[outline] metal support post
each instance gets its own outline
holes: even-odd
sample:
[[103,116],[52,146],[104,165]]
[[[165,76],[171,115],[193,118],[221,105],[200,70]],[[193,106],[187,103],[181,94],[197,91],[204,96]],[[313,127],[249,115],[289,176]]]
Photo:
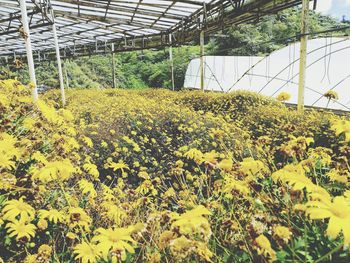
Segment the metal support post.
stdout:
[[63,67],[65,75],[66,81],[66,88],[69,89],[69,81],[67,72],[66,63],[64,63],[64,67]]
[[116,88],[116,77],[115,62],[115,55],[114,50],[115,52],[114,43],[112,43],[112,71],[113,77],[112,75],[113,81],[113,88]]
[[172,90],[175,91],[175,87],[174,70],[174,66],[173,55],[172,38],[172,34],[169,34],[169,45],[170,43],[169,50],[169,56],[171,68],[171,76],[172,86]]
[[37,82],[36,79],[34,63],[32,48],[31,43],[31,39],[28,22],[27,9],[26,4],[26,0],[20,0],[21,16],[22,23],[23,29],[23,37],[25,42],[27,58],[30,79],[31,83],[34,87],[33,88],[33,98],[35,102],[38,100]]
[[[58,69],[58,73],[60,86],[61,94],[62,105],[65,106],[66,102],[65,92],[64,83],[62,66],[60,54],[60,50],[58,40],[55,21],[52,26],[54,38],[56,52],[56,56]],[[51,10],[52,17],[54,20],[54,15],[53,10]]]
[[201,89],[204,93],[205,78],[205,74],[204,59],[204,38],[205,34],[203,28],[200,32],[200,83]]
[[305,82],[306,75],[307,57],[307,50],[308,34],[308,30],[309,8],[309,4],[310,0],[303,0],[302,3],[301,25],[301,30],[300,53],[300,57],[299,78],[298,99],[298,111],[299,113],[303,113],[304,109],[304,104]]

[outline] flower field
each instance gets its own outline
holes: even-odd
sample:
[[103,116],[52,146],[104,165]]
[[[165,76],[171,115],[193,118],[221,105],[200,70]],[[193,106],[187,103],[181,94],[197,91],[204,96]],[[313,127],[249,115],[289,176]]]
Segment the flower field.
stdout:
[[278,102],[249,92],[226,94],[156,90],[129,91],[125,90],[68,90],[67,95],[68,105],[63,109],[58,105],[59,93],[51,90],[36,105],[32,101],[30,88],[14,80],[5,80],[0,82],[0,262],[218,262],[350,262],[350,166],[350,120],[323,111],[309,111],[302,115]]

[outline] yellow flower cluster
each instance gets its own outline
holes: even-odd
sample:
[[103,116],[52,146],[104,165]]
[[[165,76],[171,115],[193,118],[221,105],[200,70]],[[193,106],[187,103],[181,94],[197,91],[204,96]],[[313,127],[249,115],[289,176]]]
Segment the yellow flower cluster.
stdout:
[[[54,90],[46,94],[41,102],[32,103],[30,90],[14,79],[0,82],[0,240],[0,262],[145,262],[297,262],[328,261],[330,254],[336,262],[346,262],[350,254],[350,188],[349,179],[350,142],[349,121],[346,116],[340,118],[329,113],[312,111],[301,115],[277,101],[247,92],[223,94],[192,92],[172,92],[164,90],[68,90],[67,95],[68,104],[64,110],[57,103],[59,94]],[[279,101],[288,101],[288,94],[281,94]]]
[[281,94],[280,92],[276,98],[276,100],[283,102],[289,101],[291,99],[291,95],[289,93],[285,92],[281,92]]

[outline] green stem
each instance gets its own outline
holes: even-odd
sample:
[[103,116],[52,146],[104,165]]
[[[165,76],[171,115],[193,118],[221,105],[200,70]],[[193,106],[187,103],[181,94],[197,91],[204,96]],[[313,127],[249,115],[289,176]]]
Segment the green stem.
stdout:
[[336,252],[343,247],[343,245],[341,242],[339,245],[330,251],[320,258],[313,262],[316,263],[321,262],[325,259],[330,256],[334,253]]

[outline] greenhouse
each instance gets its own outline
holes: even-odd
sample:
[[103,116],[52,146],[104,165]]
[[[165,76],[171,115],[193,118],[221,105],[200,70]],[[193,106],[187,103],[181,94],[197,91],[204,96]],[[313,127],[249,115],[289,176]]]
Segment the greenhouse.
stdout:
[[[300,53],[300,43],[293,43],[288,46],[274,52],[265,57],[254,57],[250,56],[244,57],[223,57],[219,56],[215,57],[205,57],[205,90],[221,92],[229,92],[239,90],[250,90],[271,97],[277,97],[280,93],[285,92],[290,93],[291,97],[287,103],[297,104],[298,92],[299,63]],[[307,75],[305,87],[305,106],[325,108],[348,111],[350,110],[349,90],[350,82],[350,72],[347,65],[350,60],[350,41],[348,37],[344,38],[332,37],[334,38],[321,38],[313,39],[308,42],[308,50],[306,75]],[[185,82],[184,86],[187,88],[200,89],[200,66],[199,59],[193,59],[189,65],[186,74]],[[323,95],[329,91],[334,91],[338,94],[338,98],[328,99]]]
[[0,262],[49,263],[109,263],[136,262],[157,263],[306,262],[311,263],[350,262],[350,108],[349,85],[350,40],[349,1],[338,0],[84,0],[0,0]]

